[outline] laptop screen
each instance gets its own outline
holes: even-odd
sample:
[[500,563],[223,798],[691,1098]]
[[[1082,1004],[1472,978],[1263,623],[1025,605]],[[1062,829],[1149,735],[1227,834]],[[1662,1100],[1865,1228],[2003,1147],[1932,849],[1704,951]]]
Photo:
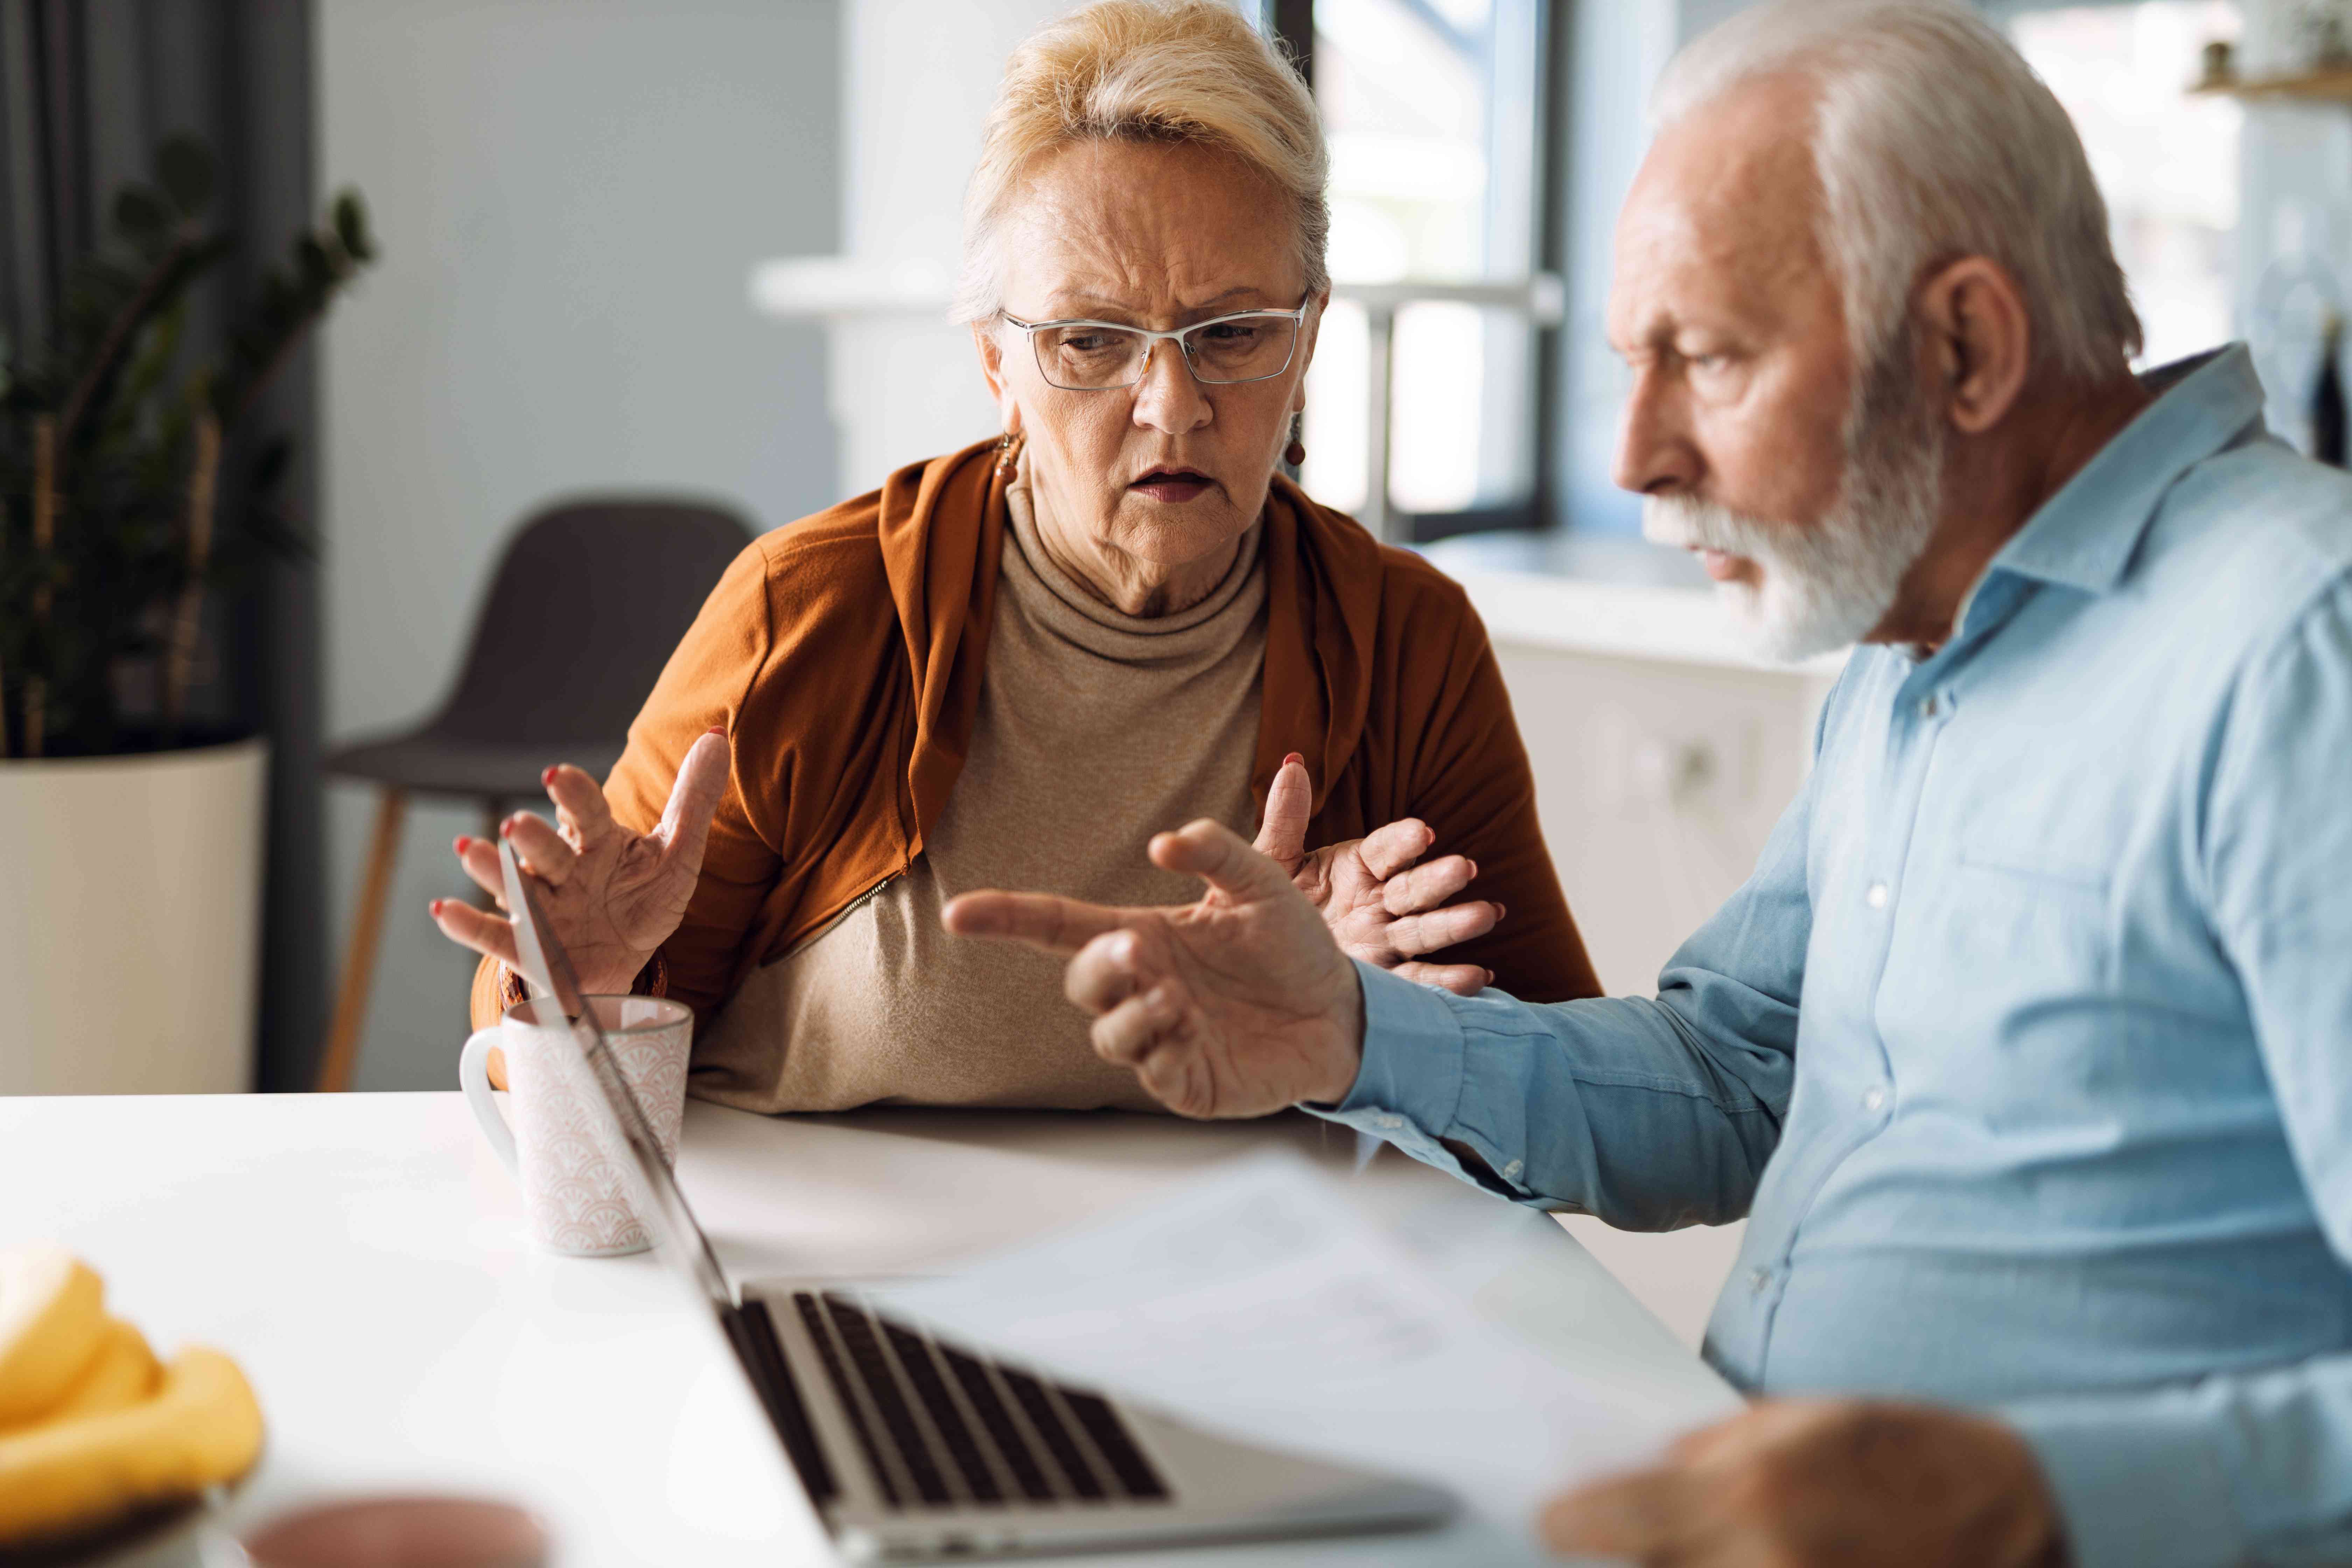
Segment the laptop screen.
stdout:
[[537,994],[531,1004],[535,1018],[546,1026],[568,1023],[578,1052],[548,1051],[546,1070],[556,1076],[587,1110],[590,1139],[622,1179],[625,1197],[650,1237],[656,1258],[725,1316],[737,1306],[733,1290],[662,1155],[656,1136],[578,988],[575,973],[509,844],[501,837],[499,847],[505,892],[522,973]]

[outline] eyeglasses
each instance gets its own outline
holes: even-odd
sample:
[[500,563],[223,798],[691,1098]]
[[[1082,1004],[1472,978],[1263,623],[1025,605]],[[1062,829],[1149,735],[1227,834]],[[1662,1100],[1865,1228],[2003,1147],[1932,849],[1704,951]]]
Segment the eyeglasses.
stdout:
[[1050,384],[1065,390],[1112,390],[1134,385],[1142,378],[1156,343],[1164,341],[1176,342],[1193,377],[1203,384],[1231,384],[1270,379],[1286,372],[1295,353],[1299,328],[1308,306],[1289,310],[1262,310],[1217,317],[1172,331],[1159,331],[1092,320],[1065,320],[1031,323],[1001,312],[1003,321],[1028,334],[1040,372]]

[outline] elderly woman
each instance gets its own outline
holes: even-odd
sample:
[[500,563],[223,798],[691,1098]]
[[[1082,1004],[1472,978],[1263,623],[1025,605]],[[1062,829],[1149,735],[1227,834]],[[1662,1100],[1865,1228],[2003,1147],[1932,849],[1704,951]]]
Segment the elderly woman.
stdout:
[[[1102,0],[1040,31],[1012,57],[969,196],[960,305],[1003,426],[996,439],[895,472],[880,489],[765,535],[736,562],[671,659],[604,787],[569,767],[548,772],[560,827],[520,816],[503,829],[551,891],[551,913],[589,989],[668,994],[701,1015],[691,1085],[703,1097],[761,1111],[832,1110],[875,1102],[1156,1109],[1128,1071],[1097,1058],[1051,957],[953,940],[939,918],[952,895],[979,887],[1047,887],[1100,904],[1163,904],[1192,897],[1189,881],[1147,863],[1152,832],[1204,816],[1247,832],[1294,872],[1351,951],[1428,982],[1552,1000],[1598,993],[1540,836],[1529,769],[1486,636],[1457,586],[1278,479],[1328,293],[1324,145],[1305,85],[1228,6],[1214,0]],[[433,910],[444,932],[487,955],[475,992],[478,1023],[520,995],[504,922],[447,900]],[[496,890],[495,847],[460,839],[467,874]],[[1475,877],[1479,900],[1447,905]]]

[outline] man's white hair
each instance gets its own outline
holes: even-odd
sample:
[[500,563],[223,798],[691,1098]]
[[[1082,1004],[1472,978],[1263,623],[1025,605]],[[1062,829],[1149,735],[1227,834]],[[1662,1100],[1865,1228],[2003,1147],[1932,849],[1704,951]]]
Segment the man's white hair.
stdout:
[[1715,26],[1675,56],[1657,86],[1652,118],[1661,130],[1750,79],[1793,72],[1818,90],[1811,148],[1825,198],[1821,237],[1840,276],[1857,366],[1865,372],[1895,346],[1908,320],[1912,291],[1930,268],[1969,255],[1985,256],[2008,269],[2021,288],[2030,313],[2034,368],[2094,381],[2118,374],[2141,345],[2141,328],[2110,245],[2106,212],[2078,136],[2061,104],[2000,32],[1979,16],[1939,0],[1771,0]]

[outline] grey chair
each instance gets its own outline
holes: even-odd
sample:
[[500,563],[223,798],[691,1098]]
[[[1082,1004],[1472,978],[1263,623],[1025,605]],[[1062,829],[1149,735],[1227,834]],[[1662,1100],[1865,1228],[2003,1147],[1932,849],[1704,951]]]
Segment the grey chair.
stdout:
[[713,586],[752,534],[739,516],[704,504],[650,499],[572,501],[544,510],[526,523],[508,544],[481,610],[456,687],[438,712],[412,730],[339,747],[325,759],[330,775],[373,781],[383,788],[366,871],[316,1081],[320,1091],[346,1090],[352,1079],[409,796],[458,796],[479,802],[487,837],[517,804],[542,796],[541,773],[552,762],[570,761],[602,778],[621,755],[628,726]]

